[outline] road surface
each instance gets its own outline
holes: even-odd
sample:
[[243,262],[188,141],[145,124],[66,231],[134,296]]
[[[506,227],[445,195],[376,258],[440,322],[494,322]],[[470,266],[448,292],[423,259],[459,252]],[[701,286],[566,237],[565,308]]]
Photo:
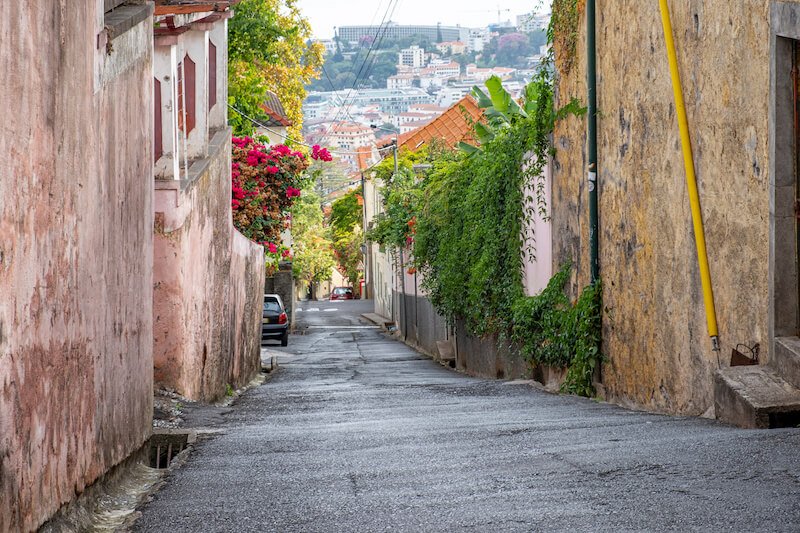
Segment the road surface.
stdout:
[[552,395],[525,384],[470,378],[436,364],[358,318],[370,309],[369,302],[301,302],[296,323],[306,334],[291,336],[290,343],[280,358],[281,369],[264,385],[247,393],[220,424],[221,435],[202,441],[143,511],[136,530],[181,532],[242,531],[314,532],[399,531],[800,531],[800,430],[742,431],[705,419],[667,417],[628,410],[587,399]]

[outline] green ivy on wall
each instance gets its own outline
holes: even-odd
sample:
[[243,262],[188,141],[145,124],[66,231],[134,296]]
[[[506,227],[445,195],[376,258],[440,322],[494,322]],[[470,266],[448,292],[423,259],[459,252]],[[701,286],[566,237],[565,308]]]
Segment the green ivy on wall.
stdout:
[[[391,248],[410,247],[414,257],[414,266],[422,273],[423,285],[437,311],[451,323],[461,320],[472,334],[479,336],[494,335],[514,342],[533,363],[568,368],[563,391],[588,396],[593,394],[592,376],[602,357],[599,350],[600,332],[601,287],[599,283],[586,288],[574,305],[563,292],[571,271],[569,265],[561,269],[539,296],[526,297],[522,277],[524,252],[523,247],[523,225],[532,214],[525,209],[526,202],[536,205],[540,214],[547,215],[544,191],[544,167],[554,153],[551,140],[555,122],[569,114],[581,115],[585,111],[575,99],[559,111],[554,109],[553,92],[554,67],[552,52],[519,103],[512,100],[497,79],[487,81],[488,94],[477,88],[473,90],[486,120],[473,126],[480,146],[461,145],[462,152],[440,152],[401,156],[398,175],[394,175],[388,159],[378,170],[387,186],[383,189],[384,213],[379,216],[369,238]],[[412,157],[427,159],[431,166],[422,178],[413,175]],[[525,198],[525,190],[534,190],[533,196]]]

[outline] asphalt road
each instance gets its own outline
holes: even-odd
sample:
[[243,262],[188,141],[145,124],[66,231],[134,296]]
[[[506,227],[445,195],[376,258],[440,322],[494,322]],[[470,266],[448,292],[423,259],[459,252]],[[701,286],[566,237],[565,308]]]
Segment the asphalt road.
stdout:
[[527,385],[470,378],[441,367],[358,319],[370,302],[302,303],[297,323],[306,334],[292,336],[280,359],[281,369],[264,385],[246,394],[220,422],[221,434],[202,442],[143,511],[136,530],[180,532],[255,531],[303,532],[412,531],[800,531],[800,430],[742,431],[703,419],[667,417],[631,411],[586,399],[551,395]]

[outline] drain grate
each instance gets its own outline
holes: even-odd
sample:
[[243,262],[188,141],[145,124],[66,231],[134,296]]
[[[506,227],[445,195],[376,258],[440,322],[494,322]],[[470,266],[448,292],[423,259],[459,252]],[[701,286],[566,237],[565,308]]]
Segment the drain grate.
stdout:
[[164,469],[169,468],[174,458],[184,450],[195,440],[195,434],[191,432],[165,431],[154,433],[149,440],[149,467],[157,469]]

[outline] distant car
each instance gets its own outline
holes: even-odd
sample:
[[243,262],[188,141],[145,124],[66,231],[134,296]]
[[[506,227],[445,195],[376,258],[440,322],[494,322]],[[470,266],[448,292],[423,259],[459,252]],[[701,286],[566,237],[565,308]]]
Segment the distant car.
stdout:
[[282,300],[278,294],[265,294],[263,305],[261,343],[269,339],[276,339],[280,340],[282,346],[288,346],[289,322]]
[[350,300],[354,299],[354,293],[352,287],[335,287],[331,293],[330,297],[330,301],[345,300]]

